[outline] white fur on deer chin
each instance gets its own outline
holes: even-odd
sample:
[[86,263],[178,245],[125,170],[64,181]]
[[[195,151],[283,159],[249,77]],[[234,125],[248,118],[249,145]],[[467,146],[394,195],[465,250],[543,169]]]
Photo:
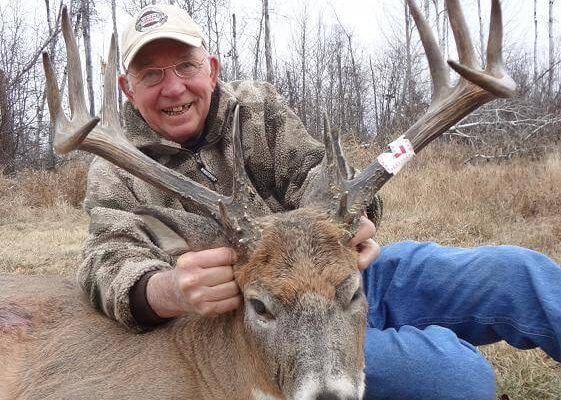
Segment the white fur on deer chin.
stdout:
[[253,398],[253,400],[281,400],[281,399],[265,393],[259,389],[255,388],[257,389],[254,389],[252,394]]
[[306,378],[292,398],[289,400],[314,400],[323,394],[331,394],[337,396],[332,398],[349,399],[362,399],[364,391],[364,379],[361,380],[361,385],[357,388],[349,377],[341,375],[329,375],[327,376],[310,376]]

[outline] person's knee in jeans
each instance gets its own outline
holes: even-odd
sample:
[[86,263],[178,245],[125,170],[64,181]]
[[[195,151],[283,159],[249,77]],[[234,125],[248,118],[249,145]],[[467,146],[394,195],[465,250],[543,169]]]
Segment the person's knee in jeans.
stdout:
[[369,400],[389,399],[394,400],[452,400],[456,399],[495,400],[495,379],[494,372],[490,364],[474,346],[456,337],[452,331],[441,327],[433,326],[420,330],[406,325],[397,331],[393,329],[381,330],[368,329],[365,344],[366,368],[366,393],[364,399]]

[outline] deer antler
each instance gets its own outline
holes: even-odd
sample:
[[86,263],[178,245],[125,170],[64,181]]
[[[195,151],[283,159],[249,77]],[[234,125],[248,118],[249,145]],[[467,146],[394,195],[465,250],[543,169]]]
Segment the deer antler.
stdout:
[[91,118],[88,114],[83,90],[82,73],[77,44],[70,23],[66,6],[62,11],[62,27],[67,50],[68,66],[69,96],[72,119],[68,119],[62,110],[57,81],[48,54],[43,52],[43,63],[47,79],[48,101],[51,118],[55,123],[55,150],[62,154],[75,150],[83,150],[102,157],[144,180],[181,198],[190,200],[201,206],[223,227],[228,240],[235,246],[244,248],[254,241],[254,237],[257,233],[253,222],[255,217],[270,212],[268,207],[252,185],[244,169],[241,145],[241,134],[239,118],[239,105],[234,110],[233,124],[234,180],[232,196],[224,196],[195,182],[151,159],[129,142],[120,126],[116,98],[116,81],[117,69],[116,38],[112,37],[104,83],[103,107],[101,125],[99,118]]
[[425,114],[405,132],[400,142],[405,147],[401,153],[385,153],[380,156],[355,177],[344,175],[349,169],[336,136],[326,122],[324,129],[326,152],[320,176],[303,199],[304,203],[313,204],[322,204],[330,209],[344,223],[356,225],[359,216],[368,204],[372,202],[374,194],[398,171],[388,167],[387,161],[405,155],[410,156],[418,152],[453,125],[481,106],[499,97],[510,97],[515,94],[516,84],[505,71],[502,55],[502,41],[503,37],[501,4],[499,0],[493,0],[487,55],[487,65],[485,70],[478,68],[472,44],[465,20],[458,0],[447,0],[448,11],[458,50],[459,62],[448,61],[448,64],[462,77],[454,87],[450,83],[447,67],[428,24],[422,15],[414,0],[406,0],[410,8],[426,53],[433,83],[433,94],[431,104]]

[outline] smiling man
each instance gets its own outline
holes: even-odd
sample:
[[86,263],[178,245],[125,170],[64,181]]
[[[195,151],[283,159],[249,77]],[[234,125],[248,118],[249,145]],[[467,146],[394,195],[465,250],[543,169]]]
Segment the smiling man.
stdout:
[[[381,216],[381,201],[374,201],[351,243],[356,248],[370,310],[365,341],[366,399],[495,399],[494,375],[490,365],[472,344],[489,343],[503,339],[520,348],[541,347],[556,360],[561,360],[561,268],[542,254],[511,246],[464,249],[443,247],[433,243],[401,242],[380,248],[372,239]],[[227,83],[219,81],[219,60],[206,50],[201,29],[186,12],[174,6],[160,5],[143,8],[123,35],[123,73],[118,82],[127,99],[122,117],[130,141],[155,160],[222,194],[230,194],[232,185],[231,110],[239,104],[245,166],[258,192],[273,212],[297,208],[307,183],[312,179],[323,156],[323,147],[310,137],[298,117],[286,105],[272,86],[264,82],[242,81]],[[90,232],[77,278],[92,302],[109,316],[133,330],[151,329],[171,318],[190,313],[212,316],[239,308],[242,300],[231,269],[237,257],[232,249],[218,245],[214,236],[204,234],[208,222],[194,203],[180,201],[125,172],[98,157],[91,163],[85,207],[91,217]],[[191,251],[175,257],[153,236],[133,210],[144,205],[156,209],[187,239]]]

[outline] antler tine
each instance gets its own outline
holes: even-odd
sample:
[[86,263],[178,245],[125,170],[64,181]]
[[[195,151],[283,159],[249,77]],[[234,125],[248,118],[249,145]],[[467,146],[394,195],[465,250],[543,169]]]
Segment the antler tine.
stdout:
[[[49,54],[47,52],[43,52],[42,57],[43,65],[46,79],[47,91],[47,101],[50,114],[52,121],[56,121],[59,114],[61,114],[61,102],[59,93],[59,89],[57,81],[56,76],[53,69]],[[67,118],[62,114],[63,119],[67,121]]]
[[503,34],[502,15],[502,11],[499,0],[493,0],[492,4],[490,24],[487,52],[487,66],[486,70],[492,74],[500,75],[504,73],[503,50]]
[[[382,154],[353,179],[345,181],[343,186],[348,194],[332,198],[340,202],[331,201],[330,208],[333,212],[345,208],[351,217],[351,228],[356,229],[358,217],[371,201],[376,193],[404,164],[433,140],[467,115],[484,104],[498,97],[510,97],[515,93],[516,85],[504,70],[502,58],[502,20],[499,0],[493,0],[488,56],[488,66],[485,71],[476,67],[473,49],[465,21],[457,0],[447,0],[448,8],[461,62],[448,62],[462,77],[455,87],[450,87],[446,74],[446,68],[444,62],[428,26],[413,0],[405,0],[409,4],[428,58],[436,93],[430,106],[426,113],[406,131],[404,135],[389,145],[390,151]],[[323,201],[325,195],[321,194],[326,185],[318,179],[303,197],[304,205]],[[346,197],[346,207],[340,203]],[[340,194],[345,192],[340,188]]]
[[505,73],[503,59],[503,30],[501,5],[499,0],[493,0],[491,11],[491,21],[489,31],[489,39],[487,49],[487,67],[485,73],[478,69],[471,68],[453,61],[447,61],[450,65],[458,74],[498,97],[512,97],[516,92],[516,84],[509,75]]
[[339,137],[336,132],[331,130],[330,122],[325,112],[323,120],[324,124],[323,135],[325,151],[325,158],[326,166],[328,169],[328,174],[331,179],[331,184],[335,187],[341,186],[347,176],[343,175],[344,167],[340,164],[343,160],[341,159],[342,155],[341,153],[337,154],[337,149],[340,149]]
[[244,247],[249,246],[256,241],[257,230],[255,227],[255,218],[261,216],[272,213],[270,208],[260,196],[251,181],[247,174],[244,163],[243,150],[241,141],[240,110],[239,104],[236,104],[233,111],[232,129],[233,171],[233,182],[232,195],[224,201],[219,202],[221,222],[225,228],[229,237],[235,239],[238,243],[233,243]]
[[471,68],[475,68],[478,64],[477,59],[475,56],[473,45],[467,24],[465,18],[458,0],[446,0],[450,24],[455,38],[460,63]]
[[328,131],[331,135],[331,141],[333,149],[333,154],[335,155],[336,169],[337,180],[339,183],[351,178],[352,178],[353,172],[349,165],[343,152],[340,140],[339,131],[337,130],[331,130],[330,127],[329,121],[325,115],[323,120],[326,121]]
[[78,50],[76,42],[72,30],[66,6],[62,6],[62,25],[68,56],[68,73],[70,106],[72,114],[72,122],[68,119],[62,110],[58,84],[47,52],[43,54],[43,62],[45,73],[47,80],[48,102],[51,118],[55,125],[55,136],[53,145],[57,153],[64,154],[72,150],[76,149],[93,128],[98,124],[99,118],[90,118],[86,109],[83,88],[82,75]]
[[62,110],[58,84],[48,53],[44,51],[43,56],[43,64],[46,78],[47,88],[47,101],[51,119],[55,125],[55,136],[53,146],[58,154],[64,154],[76,148],[79,144],[99,122],[98,118],[86,120],[84,124],[78,127],[72,134],[67,135],[62,132],[72,131],[70,122]]
[[444,60],[439,47],[430,27],[414,0],[407,0],[413,18],[418,29],[419,35],[424,47],[428,62],[433,84],[432,103],[436,102],[443,97],[449,92],[451,87],[449,77],[448,68]]
[[[116,46],[116,39],[115,34],[112,34],[110,48],[104,78],[104,91],[103,104],[102,123],[111,126],[120,127],[117,105],[117,93],[115,81],[117,74],[117,68],[118,64]],[[116,132],[121,132],[121,129],[116,129]]]
[[488,43],[487,56],[487,67],[485,73],[479,69],[475,69],[450,60],[449,65],[464,78],[474,83],[498,97],[505,98],[512,97],[516,92],[516,84],[506,72],[505,74],[502,52],[503,31],[502,22],[502,12],[499,0],[493,0],[492,7],[490,30]]
[[66,45],[68,64],[68,92],[70,103],[72,118],[84,119],[88,118],[89,114],[87,110],[84,92],[84,88],[82,76],[82,72],[78,47],[75,37],[73,33],[67,8],[65,5],[62,10],[62,30]]

